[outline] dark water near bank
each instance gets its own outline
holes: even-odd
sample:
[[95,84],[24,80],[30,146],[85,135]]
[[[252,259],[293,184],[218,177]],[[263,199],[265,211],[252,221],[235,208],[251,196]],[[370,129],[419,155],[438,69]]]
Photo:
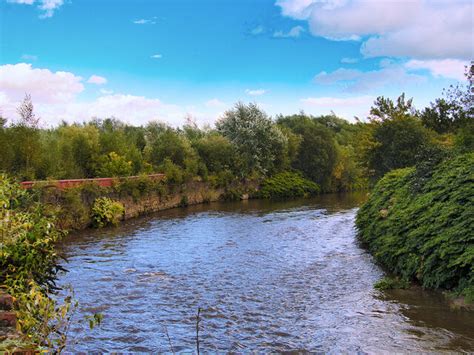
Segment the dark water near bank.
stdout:
[[[321,195],[318,199],[277,203],[254,201],[205,205],[171,210],[125,223],[119,228],[85,232],[71,237],[62,245],[62,252],[69,259],[66,268],[70,271],[61,277],[60,284],[72,284],[81,306],[71,330],[70,351],[170,351],[167,332],[174,351],[195,350],[195,318],[198,308],[202,308],[200,328],[201,350],[245,352],[252,350],[273,351],[300,350],[332,352],[397,352],[474,351],[474,313],[450,309],[440,294],[416,290],[382,293],[373,289],[373,283],[383,275],[368,253],[359,247],[355,239],[354,218],[363,194]],[[83,315],[102,311],[105,320],[100,328],[89,331],[86,322],[79,322]]]

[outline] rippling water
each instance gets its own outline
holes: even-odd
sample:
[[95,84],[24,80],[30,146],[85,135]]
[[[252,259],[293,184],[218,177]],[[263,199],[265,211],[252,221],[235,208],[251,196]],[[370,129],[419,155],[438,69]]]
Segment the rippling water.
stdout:
[[[85,232],[69,237],[60,248],[68,261],[64,266],[70,271],[61,277],[60,284],[72,284],[81,306],[70,332],[69,351],[171,351],[191,351],[195,349],[195,319],[197,311],[201,307],[200,339],[202,351],[284,351],[361,352],[474,351],[474,313],[450,309],[440,294],[416,290],[382,293],[373,289],[373,283],[384,274],[373,262],[369,254],[358,246],[355,237],[354,218],[362,195],[347,194],[322,196],[317,199],[279,203],[256,201],[206,205],[168,211],[127,222],[119,228]],[[103,312],[104,320],[100,327],[90,332],[81,317],[92,312]]]

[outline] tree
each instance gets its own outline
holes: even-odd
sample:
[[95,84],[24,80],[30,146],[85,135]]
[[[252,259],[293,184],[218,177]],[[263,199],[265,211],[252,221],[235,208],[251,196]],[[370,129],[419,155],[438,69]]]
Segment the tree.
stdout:
[[197,140],[195,144],[195,148],[203,162],[206,166],[209,172],[214,174],[224,170],[231,170],[236,160],[236,155],[235,148],[228,139],[217,133],[212,133]]
[[298,146],[298,151],[292,163],[292,167],[303,172],[306,177],[319,184],[323,190],[329,190],[331,175],[336,161],[337,153],[333,133],[324,125],[319,122],[316,118],[302,114],[284,117],[279,117],[278,123],[291,129],[295,134],[299,135],[301,141]]
[[130,176],[133,170],[132,166],[132,162],[128,161],[123,157],[114,152],[111,152],[107,154],[100,157],[98,161],[97,176],[104,177],[115,177]]
[[38,125],[39,121],[34,112],[34,107],[30,95],[25,94],[25,98],[17,109],[20,119],[13,127],[12,132],[12,147],[14,159],[12,170],[24,179],[31,179],[35,178],[35,166],[40,162],[40,153],[41,149],[40,144],[40,139]]
[[148,135],[147,144],[145,150],[145,154],[149,162],[153,164],[156,168],[160,168],[166,159],[170,161],[173,165],[185,170],[185,178],[189,178],[198,174],[199,166],[198,155],[186,137],[182,132],[179,132],[170,127],[159,125],[157,126],[153,125],[151,130]]
[[378,97],[374,103],[370,111],[369,120],[372,121],[382,121],[391,120],[417,116],[418,114],[416,110],[413,105],[413,99],[411,98],[407,100],[405,98],[405,94],[403,93],[397,98],[397,102],[395,104],[390,98],[386,98],[382,96]]
[[474,61],[466,69],[465,75],[467,80],[467,85],[459,84],[451,87],[444,91],[444,98],[436,99],[435,102],[430,104],[430,107],[425,108],[421,115],[422,122],[426,127],[434,130],[439,133],[452,133],[468,125],[474,118]]
[[34,128],[38,128],[39,121],[39,117],[36,117],[34,110],[34,106],[31,99],[31,95],[26,94],[22,102],[18,108],[17,107],[17,112],[20,116],[20,120],[19,124],[24,126]]
[[235,105],[234,109],[227,111],[221,119],[216,124],[217,130],[235,146],[240,162],[241,176],[243,177],[255,173],[265,175],[271,172],[275,167],[274,163],[277,156],[283,152],[287,143],[286,138],[278,128],[266,114],[255,104],[251,103],[247,105],[239,102]]
[[381,177],[390,170],[414,165],[417,161],[417,157],[425,147],[431,144],[430,139],[430,131],[423,127],[420,120],[416,115],[416,111],[412,105],[412,100],[405,101],[404,93],[397,100],[396,106],[391,99],[382,97],[377,98],[371,110],[370,124],[366,127],[366,132],[370,135],[364,138],[365,145],[363,158],[370,172],[377,178]]

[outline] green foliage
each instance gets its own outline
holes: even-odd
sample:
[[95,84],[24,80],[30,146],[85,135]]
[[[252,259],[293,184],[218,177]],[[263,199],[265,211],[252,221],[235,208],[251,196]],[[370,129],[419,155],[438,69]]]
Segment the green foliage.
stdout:
[[413,99],[405,100],[405,95],[403,92],[397,99],[395,104],[390,98],[386,98],[382,96],[379,97],[375,100],[374,105],[371,109],[369,119],[374,122],[379,122],[390,121],[400,119],[404,119],[417,116],[417,112],[413,105]]
[[165,174],[166,178],[166,181],[171,184],[182,184],[184,180],[184,173],[182,169],[178,165],[174,164],[171,160],[166,158],[159,168],[159,171]]
[[366,132],[369,134],[363,135],[364,145],[362,159],[365,163],[368,169],[376,178],[380,178],[386,173],[391,170],[415,165],[417,161],[416,156],[420,153],[422,148],[426,146],[430,143],[431,137],[430,131],[423,127],[412,106],[411,100],[405,103],[404,94],[398,98],[396,106],[390,99],[379,97],[371,111],[371,122]]
[[187,195],[183,195],[180,201],[179,206],[180,207],[187,207],[189,204],[188,197]]
[[48,213],[31,195],[14,183],[4,175],[0,175],[0,233],[1,237],[0,252],[0,285],[4,286],[7,292],[16,298],[15,309],[18,321],[18,328],[27,338],[29,342],[39,345],[50,351],[59,351],[65,346],[69,322],[75,302],[69,294],[62,303],[50,297],[50,293],[55,290],[55,283],[57,272],[62,269],[57,264],[58,257],[53,245],[65,234],[55,227],[55,218]]
[[397,277],[384,277],[378,281],[374,284],[374,288],[380,290],[401,289],[405,289],[409,287],[410,283],[406,280],[401,279]]
[[199,155],[203,161],[209,173],[214,174],[226,170],[228,170],[234,167],[234,162],[236,158],[236,153],[235,148],[228,139],[218,134],[217,133],[206,135],[198,139],[195,143],[195,147]]
[[0,279],[0,284],[5,284],[11,289],[24,289],[30,280],[43,288],[54,288],[54,282],[55,276],[59,269],[54,263],[57,257],[53,244],[64,234],[55,228],[55,217],[48,215],[43,206],[33,200],[31,196],[4,175],[0,175]]
[[278,124],[289,128],[300,137],[300,142],[298,145],[297,153],[292,162],[292,167],[302,172],[304,176],[320,185],[322,190],[326,191],[330,190],[332,172],[336,163],[337,152],[333,134],[330,129],[321,123],[315,118],[302,114],[278,118]]
[[132,162],[127,160],[123,157],[112,151],[112,152],[102,156],[98,159],[98,163],[97,176],[102,177],[116,177],[131,176],[133,169]]
[[108,225],[117,225],[122,218],[125,210],[123,204],[117,201],[113,201],[113,200],[107,197],[101,197],[96,199],[92,207],[91,211],[91,215],[93,224],[96,228],[100,228],[104,227]]
[[217,130],[233,144],[237,152],[241,178],[247,176],[255,172],[264,175],[269,173],[275,169],[275,161],[276,157],[283,153],[287,142],[286,138],[278,127],[274,125],[271,119],[255,104],[244,105],[243,103],[237,103],[234,109],[227,111],[223,117],[216,124]]
[[167,159],[176,165],[182,168],[186,168],[190,161],[196,159],[196,154],[190,143],[185,136],[169,127],[162,127],[160,131],[157,132],[153,135],[149,135],[146,151],[149,158],[150,162],[156,166],[159,166]]
[[[377,184],[368,202],[359,210],[356,223],[359,230],[359,238],[375,256],[376,260],[386,267],[389,272],[399,275],[402,279],[418,281],[422,286],[429,288],[441,288],[455,291],[462,294],[471,294],[474,283],[474,202],[474,153],[468,153],[444,161],[433,167],[429,174],[417,172],[415,167],[396,170],[385,175]],[[426,178],[420,183],[421,177]]]
[[266,179],[262,182],[260,191],[259,192],[259,197],[265,198],[278,199],[284,198],[307,197],[321,192],[319,186],[315,183],[302,177],[301,174],[290,172],[283,172]]
[[466,85],[459,83],[455,86],[452,86],[444,91],[444,97],[437,99],[426,108],[422,112],[421,117],[423,124],[427,127],[434,130],[439,133],[452,133],[465,126],[471,124],[474,116],[474,79],[474,62],[471,62],[470,66],[465,69]]
[[455,146],[458,151],[463,152],[474,152],[474,119],[471,119],[468,123],[459,129],[458,128],[457,134],[455,138]]

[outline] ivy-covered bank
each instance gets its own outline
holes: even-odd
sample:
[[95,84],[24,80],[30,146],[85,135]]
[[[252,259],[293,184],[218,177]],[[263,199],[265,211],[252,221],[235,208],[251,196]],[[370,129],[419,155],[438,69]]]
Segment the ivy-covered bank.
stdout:
[[400,277],[402,281],[416,281],[426,288],[449,290],[458,295],[463,296],[467,302],[474,302],[474,153],[467,153],[454,158],[446,159],[434,167],[421,166],[396,170],[388,173],[377,183],[367,203],[359,210],[356,223],[359,230],[359,237],[380,264],[390,272]]

